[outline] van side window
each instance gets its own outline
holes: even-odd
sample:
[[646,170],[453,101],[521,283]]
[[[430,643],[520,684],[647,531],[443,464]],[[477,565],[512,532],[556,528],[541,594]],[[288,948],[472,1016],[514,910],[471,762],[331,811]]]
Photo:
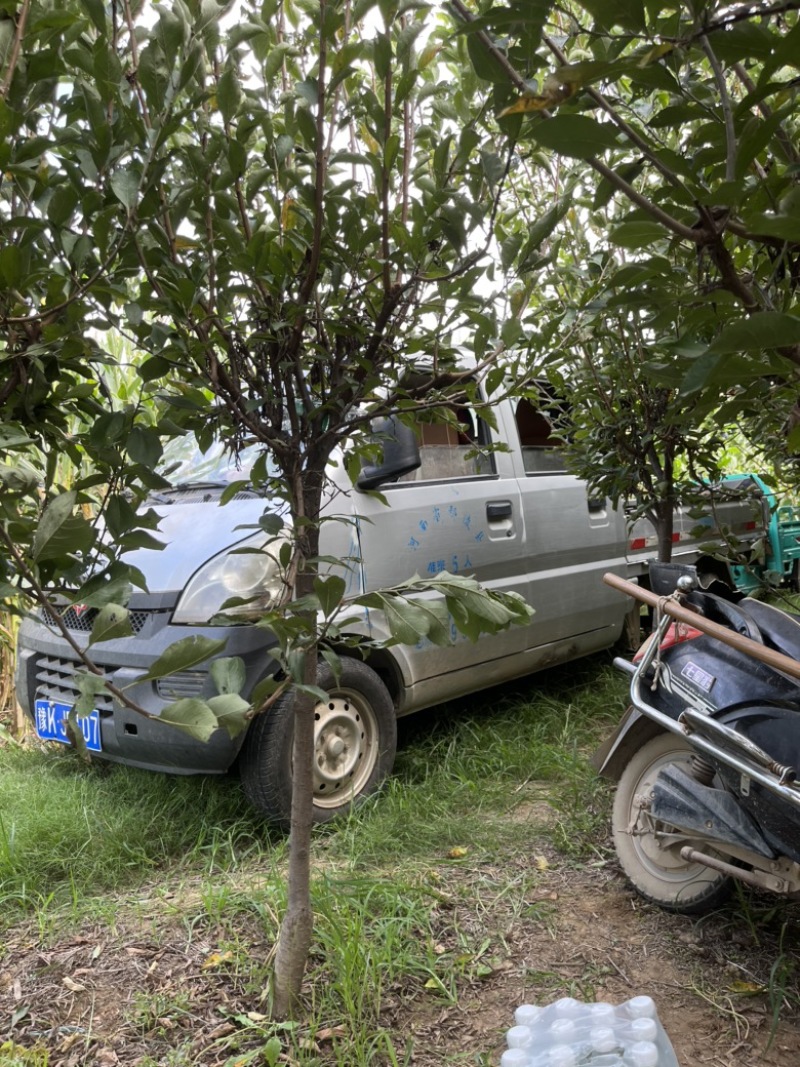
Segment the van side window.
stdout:
[[492,452],[481,451],[481,446],[491,442],[489,426],[468,406],[454,406],[453,410],[459,423],[458,428],[442,423],[420,423],[417,428],[420,441],[421,466],[415,471],[402,477],[399,481],[438,481],[462,478],[473,478],[493,475],[495,470]]
[[562,440],[553,434],[552,427],[547,418],[526,399],[521,399],[517,405],[515,417],[522,452],[524,471],[528,474],[560,473],[567,471],[562,450]]

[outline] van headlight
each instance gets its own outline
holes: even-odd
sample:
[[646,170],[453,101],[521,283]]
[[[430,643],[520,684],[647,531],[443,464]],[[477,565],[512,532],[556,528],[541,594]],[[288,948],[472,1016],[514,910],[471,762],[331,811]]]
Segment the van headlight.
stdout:
[[211,559],[192,576],[180,597],[172,617],[172,623],[201,625],[208,624],[212,617],[222,611],[225,603],[232,598],[246,599],[248,603],[225,609],[225,614],[243,618],[256,617],[271,606],[279,597],[282,589],[281,572],[278,557],[283,538],[265,541],[262,533],[238,544]]

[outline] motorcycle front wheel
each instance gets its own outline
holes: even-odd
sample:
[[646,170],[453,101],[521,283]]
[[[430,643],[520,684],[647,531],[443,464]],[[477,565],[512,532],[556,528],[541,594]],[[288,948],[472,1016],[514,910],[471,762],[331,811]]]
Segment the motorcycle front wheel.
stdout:
[[681,914],[698,914],[714,908],[726,898],[731,888],[731,878],[701,864],[685,861],[680,854],[681,848],[694,843],[691,837],[653,819],[646,806],[660,771],[667,763],[688,764],[693,753],[687,742],[668,732],[654,737],[634,754],[620,777],[615,796],[612,817],[613,840],[619,861],[625,874],[641,896],[669,911]]

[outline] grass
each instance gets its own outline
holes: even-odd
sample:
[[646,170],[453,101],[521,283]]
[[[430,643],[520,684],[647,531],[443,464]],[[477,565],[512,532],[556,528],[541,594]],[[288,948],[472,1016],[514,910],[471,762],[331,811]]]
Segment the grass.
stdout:
[[[462,846],[491,853],[516,832],[511,813],[546,783],[558,781],[561,787],[552,801],[558,809],[560,839],[583,841],[598,825],[582,797],[597,786],[583,756],[620,712],[620,679],[596,662],[534,678],[531,697],[514,688],[493,692],[490,704],[478,697],[401,722],[401,744],[395,773],[384,792],[348,819],[318,833],[318,849],[341,869],[377,868],[389,861],[406,863]],[[189,865],[207,877],[235,868],[252,855],[270,855],[272,863],[283,856],[286,844],[247,809],[236,778],[167,777],[96,762],[87,766],[68,749],[8,745],[0,749],[0,897],[4,917],[62,904],[80,912],[80,902],[105,890],[132,889],[169,864],[177,880]]]
[[[138,929],[156,947],[182,929],[191,980],[213,1000],[214,976],[223,974],[227,988],[260,1008],[249,1013],[225,1008],[227,996],[214,1003],[213,1045],[198,1059],[192,1036],[207,1020],[181,985],[143,983],[130,994],[127,1029],[148,1051],[138,1062],[186,1067],[204,1062],[270,1064],[287,1055],[300,1063],[347,1067],[400,1067],[411,1062],[409,1037],[382,1026],[388,1004],[408,1004],[423,995],[443,1010],[457,1008],[466,989],[478,988],[513,952],[504,938],[520,921],[533,921],[556,936],[556,906],[536,894],[549,864],[566,868],[607,858],[610,791],[587,765],[587,756],[617,721],[625,704],[626,682],[602,655],[402,720],[396,771],[382,792],[349,817],[315,831],[313,895],[316,925],[306,987],[308,1013],[302,1028],[270,1024],[265,991],[283,904],[287,839],[270,831],[246,806],[236,778],[171,778],[100,764],[86,766],[68,750],[0,744],[0,935],[31,926],[43,948],[99,924]],[[770,982],[770,1008],[795,994],[783,943]],[[0,1067],[28,1067],[40,1052],[0,1045]],[[588,972],[575,977],[574,994],[588,999],[604,976]],[[563,988],[563,977],[531,969],[528,977],[543,990]],[[467,1058],[444,1059],[453,1067],[489,1063],[486,1053],[476,1050]]]

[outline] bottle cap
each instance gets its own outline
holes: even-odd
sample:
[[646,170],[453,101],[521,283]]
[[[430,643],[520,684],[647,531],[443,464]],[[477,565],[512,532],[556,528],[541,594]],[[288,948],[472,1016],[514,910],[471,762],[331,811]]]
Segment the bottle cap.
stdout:
[[613,1051],[618,1045],[617,1039],[614,1030],[609,1027],[600,1027],[591,1029],[589,1036],[593,1051],[601,1053],[607,1053]]
[[506,1042],[509,1049],[517,1048],[524,1049],[531,1045],[533,1038],[532,1032],[528,1026],[524,1025],[515,1025],[506,1032]]
[[554,1043],[567,1045],[575,1039],[575,1026],[571,1018],[557,1018],[552,1023],[549,1030],[550,1035]]
[[637,1017],[632,1020],[630,1024],[630,1033],[633,1040],[637,1042],[641,1041],[652,1042],[656,1040],[657,1034],[657,1027],[656,1020],[651,1017]]
[[633,1043],[629,1048],[629,1052],[631,1067],[658,1067],[658,1048],[654,1043],[647,1041]]
[[517,1048],[510,1048],[503,1052],[500,1059],[500,1067],[530,1067],[530,1057],[525,1049]]
[[572,1018],[579,1014],[583,1011],[583,1006],[580,1001],[572,997],[560,998],[553,1006],[556,1015],[561,1017]]
[[531,1026],[541,1014],[542,1010],[539,1006],[531,1004],[523,1004],[516,1008],[514,1015],[515,1021],[518,1025]]
[[600,1026],[611,1025],[616,1017],[616,1010],[614,1006],[608,1003],[603,1002],[599,1002],[588,1005],[588,1009],[592,1024]]
[[641,995],[630,999],[627,1003],[627,1008],[629,1013],[632,1018],[645,1017],[655,1018],[656,1014],[655,1003],[651,997],[645,995]]

